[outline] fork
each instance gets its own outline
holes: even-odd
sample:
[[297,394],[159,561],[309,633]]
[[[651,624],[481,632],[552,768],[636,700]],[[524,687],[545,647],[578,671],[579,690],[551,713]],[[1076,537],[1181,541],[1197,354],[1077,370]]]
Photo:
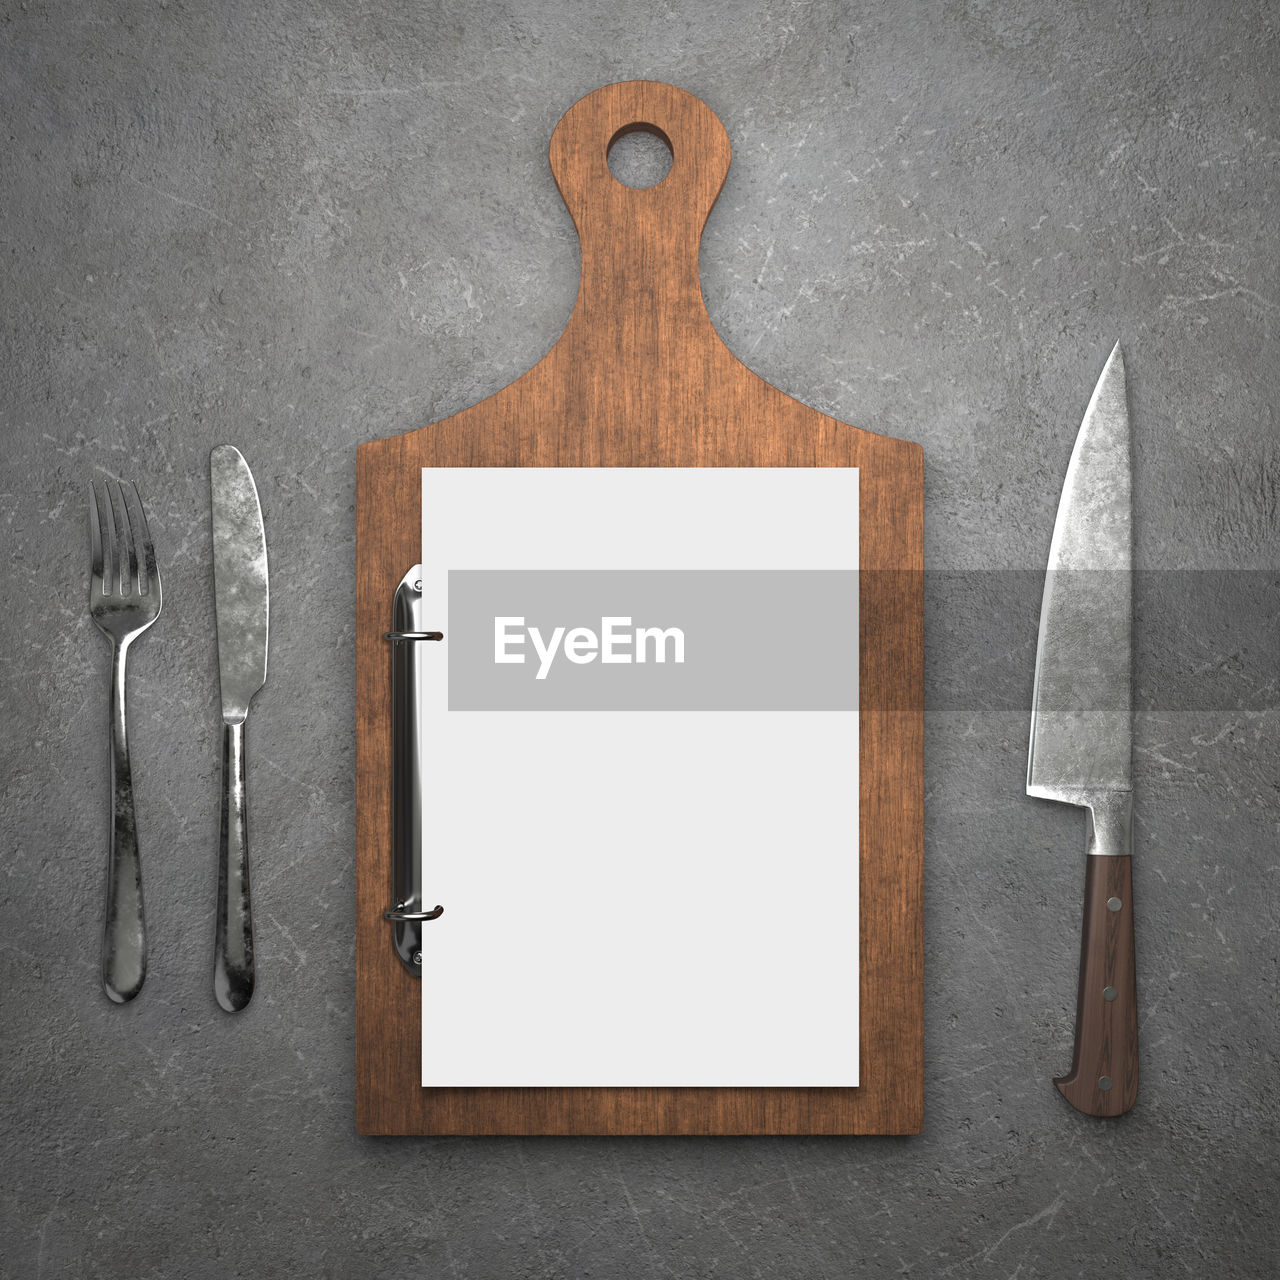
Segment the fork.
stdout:
[[135,484],[106,481],[100,503],[97,484],[90,485],[91,578],[88,608],[92,619],[113,644],[110,710],[112,776],[112,819],[108,866],[106,914],[102,952],[102,981],[109,999],[122,1004],[137,996],[145,979],[147,960],[142,887],[126,721],[126,665],[130,644],[153,624],[161,611],[162,591],[153,544]]

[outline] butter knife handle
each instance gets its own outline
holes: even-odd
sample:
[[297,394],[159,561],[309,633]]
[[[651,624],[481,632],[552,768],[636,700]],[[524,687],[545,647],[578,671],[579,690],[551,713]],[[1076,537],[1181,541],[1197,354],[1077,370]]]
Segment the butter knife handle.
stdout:
[[1090,855],[1086,859],[1085,899],[1074,1050],[1070,1073],[1054,1081],[1061,1094],[1077,1110],[1096,1117],[1116,1117],[1131,1109],[1138,1091],[1138,1027],[1131,857],[1127,855]]
[[250,894],[247,825],[245,750],[245,723],[224,723],[223,750],[223,794],[220,847],[218,909],[216,929],[214,987],[218,1004],[229,1013],[244,1009],[252,997],[255,979]]

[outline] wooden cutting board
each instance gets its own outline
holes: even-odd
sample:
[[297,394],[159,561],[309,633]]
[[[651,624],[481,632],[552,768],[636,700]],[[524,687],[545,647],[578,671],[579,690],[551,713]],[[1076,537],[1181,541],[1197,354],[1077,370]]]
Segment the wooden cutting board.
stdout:
[[[923,464],[920,446],[847,426],[793,399],[746,369],[721,341],[707,316],[698,279],[699,238],[730,167],[730,146],[720,119],[698,98],[665,83],[629,82],[604,86],[573,105],[550,139],[550,167],[581,239],[581,283],[574,311],[558,343],[538,365],[497,394],[432,426],[361,445],[357,454],[357,1124],[367,1134],[831,1134],[919,1132],[923,1112],[922,941],[923,785],[922,638]],[[420,1081],[421,985],[399,963],[383,913],[391,903],[391,734],[389,629],[392,596],[404,572],[420,559],[420,469],[442,467],[857,466],[860,470],[860,860],[860,925],[861,1074],[858,1088],[533,1088],[423,1089]],[[613,178],[606,157],[619,136],[646,129],[666,141],[674,157],[668,175],[654,187],[633,190]]]

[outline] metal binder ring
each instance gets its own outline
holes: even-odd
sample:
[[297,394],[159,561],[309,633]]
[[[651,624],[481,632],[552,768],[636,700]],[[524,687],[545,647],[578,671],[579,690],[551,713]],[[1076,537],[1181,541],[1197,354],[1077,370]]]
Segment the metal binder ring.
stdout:
[[393,642],[410,641],[442,641],[445,633],[437,631],[390,631],[385,633],[383,637]]
[[404,903],[397,905],[394,909],[384,912],[384,918],[390,921],[399,922],[434,920],[443,914],[444,908],[438,905],[430,911],[406,911]]

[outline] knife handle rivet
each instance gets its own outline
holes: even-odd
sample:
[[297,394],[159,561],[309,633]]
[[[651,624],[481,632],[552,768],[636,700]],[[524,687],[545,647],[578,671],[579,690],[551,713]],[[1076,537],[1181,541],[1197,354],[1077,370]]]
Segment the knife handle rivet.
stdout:
[[1107,907],[1113,913],[1121,910],[1123,904],[1121,899],[1113,896],[1107,899]]
[[1111,1089],[1113,1083],[1111,1077],[1103,1075],[1098,1082],[1098,1086],[1101,1091],[1106,1092]]
[[1116,1000],[1118,993],[1114,987],[1109,986],[1104,988],[1103,993],[1103,998],[1108,1002],[1112,1002]]

